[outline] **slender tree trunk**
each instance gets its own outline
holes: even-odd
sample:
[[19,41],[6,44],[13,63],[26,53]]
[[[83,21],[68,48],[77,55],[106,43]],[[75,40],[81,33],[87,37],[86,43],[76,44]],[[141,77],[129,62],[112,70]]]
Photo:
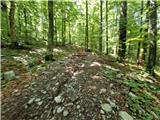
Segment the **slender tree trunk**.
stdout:
[[71,39],[70,26],[70,20],[69,22],[69,43],[71,46]]
[[57,21],[55,17],[55,31],[56,37],[55,35],[56,39],[56,46],[58,46],[58,42],[57,31]]
[[[141,0],[141,12],[140,25],[141,26],[140,31],[140,35],[141,33],[140,38],[142,38],[142,29],[143,31],[142,27],[143,20],[142,22],[142,20],[143,16],[142,18],[143,12],[143,0]],[[137,64],[140,64],[141,63],[140,56],[140,51],[141,45],[141,41],[139,41],[138,44],[137,57]]]
[[108,47],[108,0],[106,0],[106,54],[108,55],[109,54]]
[[100,0],[100,33],[99,46],[99,50],[102,54],[102,36],[103,32],[102,27],[102,0]]
[[88,0],[86,0],[86,20],[85,33],[85,51],[88,51]]
[[27,23],[28,25],[27,16],[27,12],[25,6],[24,9],[24,14],[25,26],[25,44],[27,44],[28,45],[29,43],[28,39],[29,41],[28,36],[28,29],[27,31],[28,27]]
[[2,11],[5,15],[6,23],[5,21],[6,27],[6,33],[9,37],[10,32],[9,34],[9,28],[8,15],[8,11],[6,1],[1,1],[1,9]]
[[18,26],[19,32],[18,31],[19,35],[18,33],[19,36],[19,40],[21,37],[21,23],[20,16],[21,18],[20,9],[18,9],[18,22],[19,26],[18,24],[19,28]]
[[156,39],[157,33],[157,11],[156,0],[149,0],[149,41],[150,39],[149,46],[149,52],[147,66],[147,70],[150,74],[154,75],[154,68],[156,64],[156,57],[157,43]]
[[[148,27],[149,23],[149,10],[148,10],[147,10],[145,23],[147,24],[144,30],[145,33],[143,42],[142,43],[142,50],[139,52],[141,52],[140,55],[141,53],[140,58],[142,62],[142,63],[146,63],[146,56],[147,52],[148,38],[148,29],[149,25]],[[148,9],[149,5],[149,1],[147,1],[147,6],[146,4],[147,8]]]
[[18,43],[16,39],[16,35],[15,26],[15,18],[14,20],[15,12],[15,1],[10,1],[11,4],[9,5],[11,5],[10,8],[9,18],[10,22],[10,34],[12,43],[12,47],[15,48],[19,47],[18,46]]
[[54,33],[53,19],[53,1],[48,1],[48,11],[49,25],[48,32],[49,30],[48,35],[48,53],[45,57],[46,60],[53,60],[53,40],[54,36],[53,31]]
[[120,17],[119,32],[120,33],[119,36],[119,42],[118,57],[118,61],[120,62],[124,62],[125,58],[126,46],[126,39],[127,29],[126,31],[127,27],[127,1],[125,0],[126,1],[121,1],[121,6]]
[[65,11],[63,7],[62,10],[62,46],[65,46],[65,12],[64,14]]

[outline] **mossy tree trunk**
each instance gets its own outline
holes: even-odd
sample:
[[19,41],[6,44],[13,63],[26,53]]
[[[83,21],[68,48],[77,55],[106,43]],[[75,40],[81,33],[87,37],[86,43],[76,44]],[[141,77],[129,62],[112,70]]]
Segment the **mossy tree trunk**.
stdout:
[[126,1],[121,1],[121,5],[120,16],[119,31],[119,41],[118,56],[118,60],[121,64],[121,62],[124,62],[125,58],[126,46],[126,42],[127,28],[127,1],[125,0]]
[[10,27],[10,37],[12,42],[12,46],[13,48],[17,48],[18,47],[18,43],[16,39],[16,35],[15,24],[15,17],[14,19],[15,15],[15,10],[16,6],[15,5],[15,1],[10,1],[10,11],[9,15]]

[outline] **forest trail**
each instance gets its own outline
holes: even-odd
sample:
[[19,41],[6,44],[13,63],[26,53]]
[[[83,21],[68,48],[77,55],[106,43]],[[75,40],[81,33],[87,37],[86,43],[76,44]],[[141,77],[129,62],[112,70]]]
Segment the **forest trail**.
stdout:
[[[34,75],[34,78],[30,84],[24,86],[24,88],[19,90],[15,90],[10,97],[2,99],[2,119],[5,120],[118,120],[121,118],[128,120],[131,120],[135,118],[131,112],[128,108],[128,104],[126,104],[124,90],[128,95],[130,88],[109,79],[112,74],[112,79],[122,79],[125,75],[129,77],[130,70],[128,70],[124,65],[116,64],[114,60],[101,57],[93,53],[79,52],[76,51],[69,54],[63,59],[56,61],[45,68],[46,69],[41,70]],[[106,77],[107,72],[111,74]],[[104,75],[104,69],[106,70]]]

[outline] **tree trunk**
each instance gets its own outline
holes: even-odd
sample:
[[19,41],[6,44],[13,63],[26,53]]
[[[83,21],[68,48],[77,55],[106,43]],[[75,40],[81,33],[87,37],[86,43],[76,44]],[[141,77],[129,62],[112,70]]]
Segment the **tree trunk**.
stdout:
[[28,46],[29,42],[28,39],[29,41],[28,36],[28,32],[27,28],[28,30],[27,23],[27,12],[25,6],[24,9],[24,14],[25,26],[25,44],[27,44]]
[[154,75],[154,68],[156,64],[156,56],[157,44],[156,40],[157,30],[157,10],[156,1],[154,0],[150,0],[149,3],[149,17],[148,15],[149,19],[149,41],[150,39],[149,46],[149,52],[147,66],[147,71],[152,75]]
[[108,55],[109,54],[108,47],[108,0],[106,0],[106,54]]
[[[142,63],[146,63],[146,57],[147,51],[148,37],[148,29],[149,25],[148,27],[149,23],[149,15],[148,17],[149,13],[149,9],[146,14],[146,18],[145,23],[147,24],[144,30],[145,33],[143,42],[142,43],[142,50],[140,51],[141,53],[140,54],[140,58],[142,62]],[[149,1],[147,1],[147,5],[146,6],[148,10],[149,5]]]
[[88,51],[88,1],[86,0],[86,20],[85,33],[85,51]]
[[57,21],[55,17],[55,35],[56,33],[55,37],[56,41],[56,46],[58,46],[58,42],[57,31],[58,31],[57,28]]
[[99,50],[102,54],[102,36],[103,32],[102,27],[102,0],[100,0],[100,33],[99,46]]
[[10,34],[12,43],[12,47],[15,48],[19,47],[18,46],[18,43],[16,39],[16,35],[15,26],[15,18],[14,20],[15,12],[15,1],[10,1],[11,4],[9,5],[11,5],[10,8],[9,18],[10,22]]
[[[9,34],[9,28],[8,15],[8,11],[6,1],[1,1],[1,9],[5,16],[5,18],[6,22],[5,20],[6,28],[6,33],[5,34],[9,36],[10,32]],[[2,14],[1,13],[1,15],[2,15]],[[2,22],[2,24],[3,24],[3,23]]]
[[119,31],[120,35],[119,33],[119,41],[118,56],[118,61],[120,62],[124,62],[125,58],[126,46],[126,39],[127,29],[126,31],[127,27],[127,1],[121,1],[121,5],[120,16]]
[[62,9],[62,46],[65,46],[65,13],[63,12],[65,12],[63,7]]
[[48,11],[49,25],[48,32],[49,30],[48,35],[48,53],[45,57],[45,58],[47,61],[50,60],[54,60],[53,57],[53,40],[54,36],[53,31],[54,33],[53,22],[53,1],[48,1]]
[[[143,0],[141,0],[141,12],[140,25],[141,26],[140,31],[140,35],[141,33],[140,38],[142,38],[142,29],[143,31],[142,27],[143,20],[142,22],[142,20],[143,16],[142,18],[143,12]],[[137,57],[137,64],[141,64],[140,55],[141,41],[139,41],[138,44]]]
[[70,26],[70,20],[69,22],[69,43],[71,46],[71,39]]
[[18,27],[19,31],[18,29],[19,33],[18,31],[19,40],[21,37],[21,21],[20,17],[21,17],[20,9],[18,7],[18,25],[19,23]]

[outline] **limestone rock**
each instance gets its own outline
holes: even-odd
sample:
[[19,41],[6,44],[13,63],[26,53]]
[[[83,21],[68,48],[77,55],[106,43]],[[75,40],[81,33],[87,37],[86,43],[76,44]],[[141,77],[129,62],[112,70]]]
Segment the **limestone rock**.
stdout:
[[64,107],[58,107],[57,109],[57,113],[61,113],[63,111]]
[[54,99],[56,103],[62,103],[63,101],[63,97],[60,95],[54,98]]
[[15,74],[14,71],[6,71],[8,72],[4,72],[4,79],[7,80],[13,80],[15,78]]
[[125,111],[120,111],[119,113],[119,117],[120,116],[122,120],[133,120],[133,118]]
[[108,104],[101,104],[102,109],[106,112],[111,112],[112,111],[112,107]]
[[65,117],[70,113],[66,110],[63,111],[63,116]]
[[102,90],[101,88],[99,93],[102,94],[106,93],[107,90],[103,88]]

